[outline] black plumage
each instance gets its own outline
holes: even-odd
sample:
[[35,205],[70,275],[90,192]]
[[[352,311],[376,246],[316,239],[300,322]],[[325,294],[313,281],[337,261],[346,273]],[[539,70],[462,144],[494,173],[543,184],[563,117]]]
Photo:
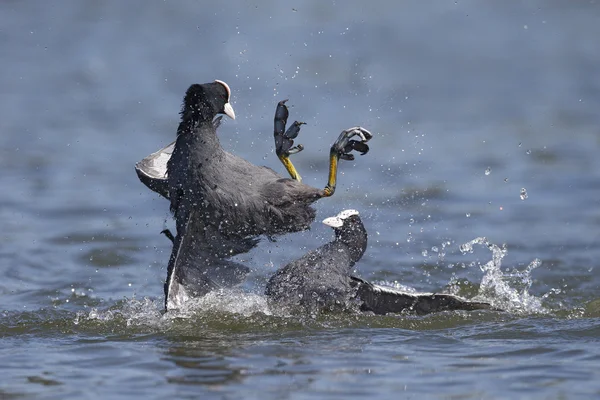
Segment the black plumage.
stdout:
[[276,272],[270,279],[266,287],[265,293],[274,304],[287,309],[292,309],[299,307],[310,312],[322,309],[330,310],[347,308],[356,292],[350,279],[350,273],[354,265],[363,255],[367,246],[367,233],[355,210],[347,210],[334,217],[326,219],[324,223],[335,227],[335,240],[309,252],[299,259],[288,264]]
[[217,113],[222,113],[229,99],[229,88],[223,83],[218,82],[213,84],[191,85],[186,94],[182,111],[182,119],[177,132],[177,138],[172,155],[167,163],[168,184],[171,209],[176,219],[178,233],[182,232],[192,209],[196,212],[189,229],[207,244],[216,256],[224,257],[246,251],[256,243],[254,238],[262,234],[273,235],[307,229],[315,216],[315,210],[309,205],[319,198],[320,190],[291,179],[282,177],[269,168],[254,165],[243,159],[227,152],[221,146],[212,121]]
[[367,233],[357,212],[353,210],[345,210],[337,216],[326,219],[324,223],[335,229],[335,240],[309,252],[301,258],[288,264],[276,272],[269,280],[265,293],[273,305],[289,310],[299,309],[309,312],[325,310],[329,311],[356,308],[378,314],[409,312],[418,315],[447,310],[465,310],[488,309],[491,305],[480,302],[471,302],[454,295],[426,293],[408,293],[392,288],[373,284],[351,275],[355,263],[360,260],[367,247]]
[[[284,100],[278,104],[275,116],[275,139],[278,155],[295,179],[284,178],[268,167],[258,166],[227,152],[221,147],[216,131],[215,116],[228,110],[234,116],[233,111],[229,103],[230,89],[224,82],[217,81],[207,84],[190,86],[185,95],[176,141],[136,163],[136,171],[140,179],[145,185],[169,199],[176,219],[178,233],[186,222],[191,208],[197,209],[196,220],[190,227],[197,236],[203,236],[204,248],[219,257],[227,257],[248,251],[258,243],[257,236],[264,235],[271,236],[308,229],[316,214],[311,204],[320,198],[331,196],[335,190],[338,159],[353,159],[351,152],[355,150],[365,154],[369,149],[366,143],[372,136],[368,131],[360,127],[351,128],[342,132],[330,150],[329,180],[325,189],[318,189],[302,183],[289,160],[289,155],[299,151],[303,146],[292,148],[293,140],[298,134],[301,123],[296,122],[284,133],[288,115]],[[355,136],[360,137],[360,141],[350,139]]]

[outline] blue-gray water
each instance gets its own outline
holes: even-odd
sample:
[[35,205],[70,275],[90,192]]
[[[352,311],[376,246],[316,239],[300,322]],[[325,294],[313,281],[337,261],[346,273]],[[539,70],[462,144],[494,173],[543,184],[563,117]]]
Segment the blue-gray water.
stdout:
[[[107,398],[458,398],[591,398],[600,395],[600,305],[598,269],[600,256],[600,56],[598,49],[600,6],[594,2],[555,1],[505,2],[363,2],[213,2],[79,1],[7,1],[0,3],[0,272],[0,398],[102,399]],[[162,287],[171,246],[158,232],[172,224],[167,203],[138,182],[133,163],[174,139],[182,95],[190,83],[222,79],[231,86],[237,121],[224,121],[219,133],[225,148],[251,161],[284,171],[273,152],[272,121],[277,101],[288,97],[292,118],[307,122],[298,140],[307,148],[293,159],[306,182],[321,187],[326,181],[328,147],[342,129],[361,124],[375,133],[370,154],[342,164],[337,194],[318,203],[318,221],[348,207],[360,210],[370,235],[369,249],[357,268],[362,277],[423,291],[448,291],[489,300],[508,312],[445,313],[427,316],[273,316],[260,292],[276,268],[331,239],[331,232],[316,221],[312,231],[266,241],[242,259],[253,269],[248,283],[236,293],[215,293],[179,315],[162,315]],[[485,236],[491,245],[473,244],[473,252],[461,252],[460,245]]]

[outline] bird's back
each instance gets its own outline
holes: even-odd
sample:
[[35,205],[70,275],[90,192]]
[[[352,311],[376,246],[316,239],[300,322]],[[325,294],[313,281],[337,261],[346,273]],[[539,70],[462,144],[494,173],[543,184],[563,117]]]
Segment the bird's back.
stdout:
[[281,307],[288,308],[300,307],[311,310],[337,308],[346,308],[350,299],[354,295],[354,290],[350,285],[349,273],[353,265],[348,247],[340,242],[332,242],[308,253],[301,258],[288,264],[279,270],[268,282],[265,293],[273,303]]
[[204,162],[200,161],[192,173],[190,184],[194,207],[203,207],[206,211],[202,215],[206,224],[213,225],[224,236],[244,237],[248,236],[273,235],[304,230],[308,228],[313,221],[316,214],[311,204],[318,199],[319,190],[289,178],[283,178],[270,168],[255,165],[223,150],[220,154],[204,158]]

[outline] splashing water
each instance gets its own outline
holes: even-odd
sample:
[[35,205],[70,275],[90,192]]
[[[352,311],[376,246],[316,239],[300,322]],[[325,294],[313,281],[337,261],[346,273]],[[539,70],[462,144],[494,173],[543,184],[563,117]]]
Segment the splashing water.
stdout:
[[521,200],[526,200],[528,198],[528,194],[526,189],[524,188],[523,187],[520,191],[520,196]]
[[542,306],[542,299],[547,298],[549,294],[539,297],[530,294],[529,290],[533,282],[531,276],[532,271],[542,264],[541,260],[536,258],[522,272],[515,269],[508,273],[503,273],[501,269],[501,263],[507,252],[506,244],[501,247],[489,242],[486,237],[479,237],[460,246],[460,251],[464,254],[473,253],[475,244],[487,247],[492,253],[492,259],[484,264],[479,264],[480,268],[484,273],[477,296],[473,300],[490,302],[494,306],[509,312],[530,314],[535,313],[545,314],[550,312]]
[[180,318],[183,314],[196,312],[200,310],[204,313],[229,313],[241,315],[247,317],[258,312],[267,315],[271,315],[265,296],[252,293],[246,293],[239,289],[221,289],[209,293],[202,297],[193,299],[186,303],[184,309],[176,311]]
[[[201,326],[214,325],[221,329],[225,326],[236,327],[240,322],[244,327],[264,324],[283,323],[277,319],[275,323],[271,318],[284,318],[286,325],[290,315],[281,313],[270,308],[267,299],[264,295],[245,292],[240,289],[225,289],[212,292],[200,298],[190,300],[182,309],[164,313],[162,300],[142,299],[125,299],[106,309],[93,308],[85,311],[79,311],[72,322],[76,325],[93,326],[99,323],[111,329],[126,329],[158,331],[170,331],[174,329],[190,329],[193,333]],[[478,294],[470,300],[488,302],[498,309],[517,314],[547,314],[551,312],[541,305],[551,296],[561,292],[557,289],[552,289],[542,296],[537,297],[529,293],[533,281],[531,277],[532,271],[541,265],[539,258],[534,260],[522,271],[515,269],[509,272],[502,272],[501,263],[507,253],[506,245],[498,246],[490,242],[484,237],[479,237],[460,246],[460,251],[464,254],[473,253],[476,245],[484,246],[493,253],[491,260],[485,263],[471,262],[469,266],[478,266],[484,274],[478,288],[473,285],[473,294],[476,289]],[[372,282],[410,293],[418,293],[415,289],[396,282]],[[449,245],[445,241],[442,245],[442,251]],[[439,247],[431,250],[440,252]]]
[[73,322],[76,326],[83,322],[98,321],[98,322],[117,323],[124,322],[125,326],[129,327],[136,326],[144,326],[156,328],[162,328],[166,322],[161,313],[162,302],[145,298],[141,300],[132,299],[125,300],[110,308],[102,310],[93,307],[89,312],[78,311]]
[[252,293],[245,293],[238,289],[224,289],[211,292],[200,298],[193,299],[185,303],[182,309],[163,312],[163,301],[144,298],[143,300],[131,299],[126,299],[107,309],[101,310],[93,307],[90,311],[79,311],[73,321],[75,325],[92,322],[97,322],[121,325],[128,327],[144,327],[161,330],[165,330],[172,327],[173,322],[179,320],[197,319],[198,317],[214,315],[237,315],[243,317],[249,317],[257,313],[267,316],[272,315],[267,303],[266,297]]
[[417,294],[418,292],[416,289],[402,284],[397,281],[389,281],[381,280],[379,281],[374,281],[371,283],[381,286],[387,287],[408,293],[413,294]]

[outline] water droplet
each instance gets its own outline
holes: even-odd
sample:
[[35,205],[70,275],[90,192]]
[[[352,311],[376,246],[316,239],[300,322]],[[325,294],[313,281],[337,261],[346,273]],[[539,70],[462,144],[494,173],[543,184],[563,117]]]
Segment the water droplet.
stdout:
[[459,249],[462,254],[471,253],[473,252],[473,248],[471,243],[467,243],[460,245]]
[[504,178],[504,182],[507,183],[509,179],[508,178]]
[[470,213],[466,213],[466,217],[469,218],[470,218],[471,214]]
[[531,149],[527,149],[529,150],[526,150],[526,154],[529,155],[531,154]]
[[429,256],[428,255],[428,252],[425,248],[422,252],[422,256],[425,257]]
[[488,176],[486,175],[490,175],[491,171],[491,167],[487,167],[485,171],[485,175]]
[[520,192],[520,196],[521,200],[525,200],[529,197],[528,196],[527,192],[525,188],[522,188]]

